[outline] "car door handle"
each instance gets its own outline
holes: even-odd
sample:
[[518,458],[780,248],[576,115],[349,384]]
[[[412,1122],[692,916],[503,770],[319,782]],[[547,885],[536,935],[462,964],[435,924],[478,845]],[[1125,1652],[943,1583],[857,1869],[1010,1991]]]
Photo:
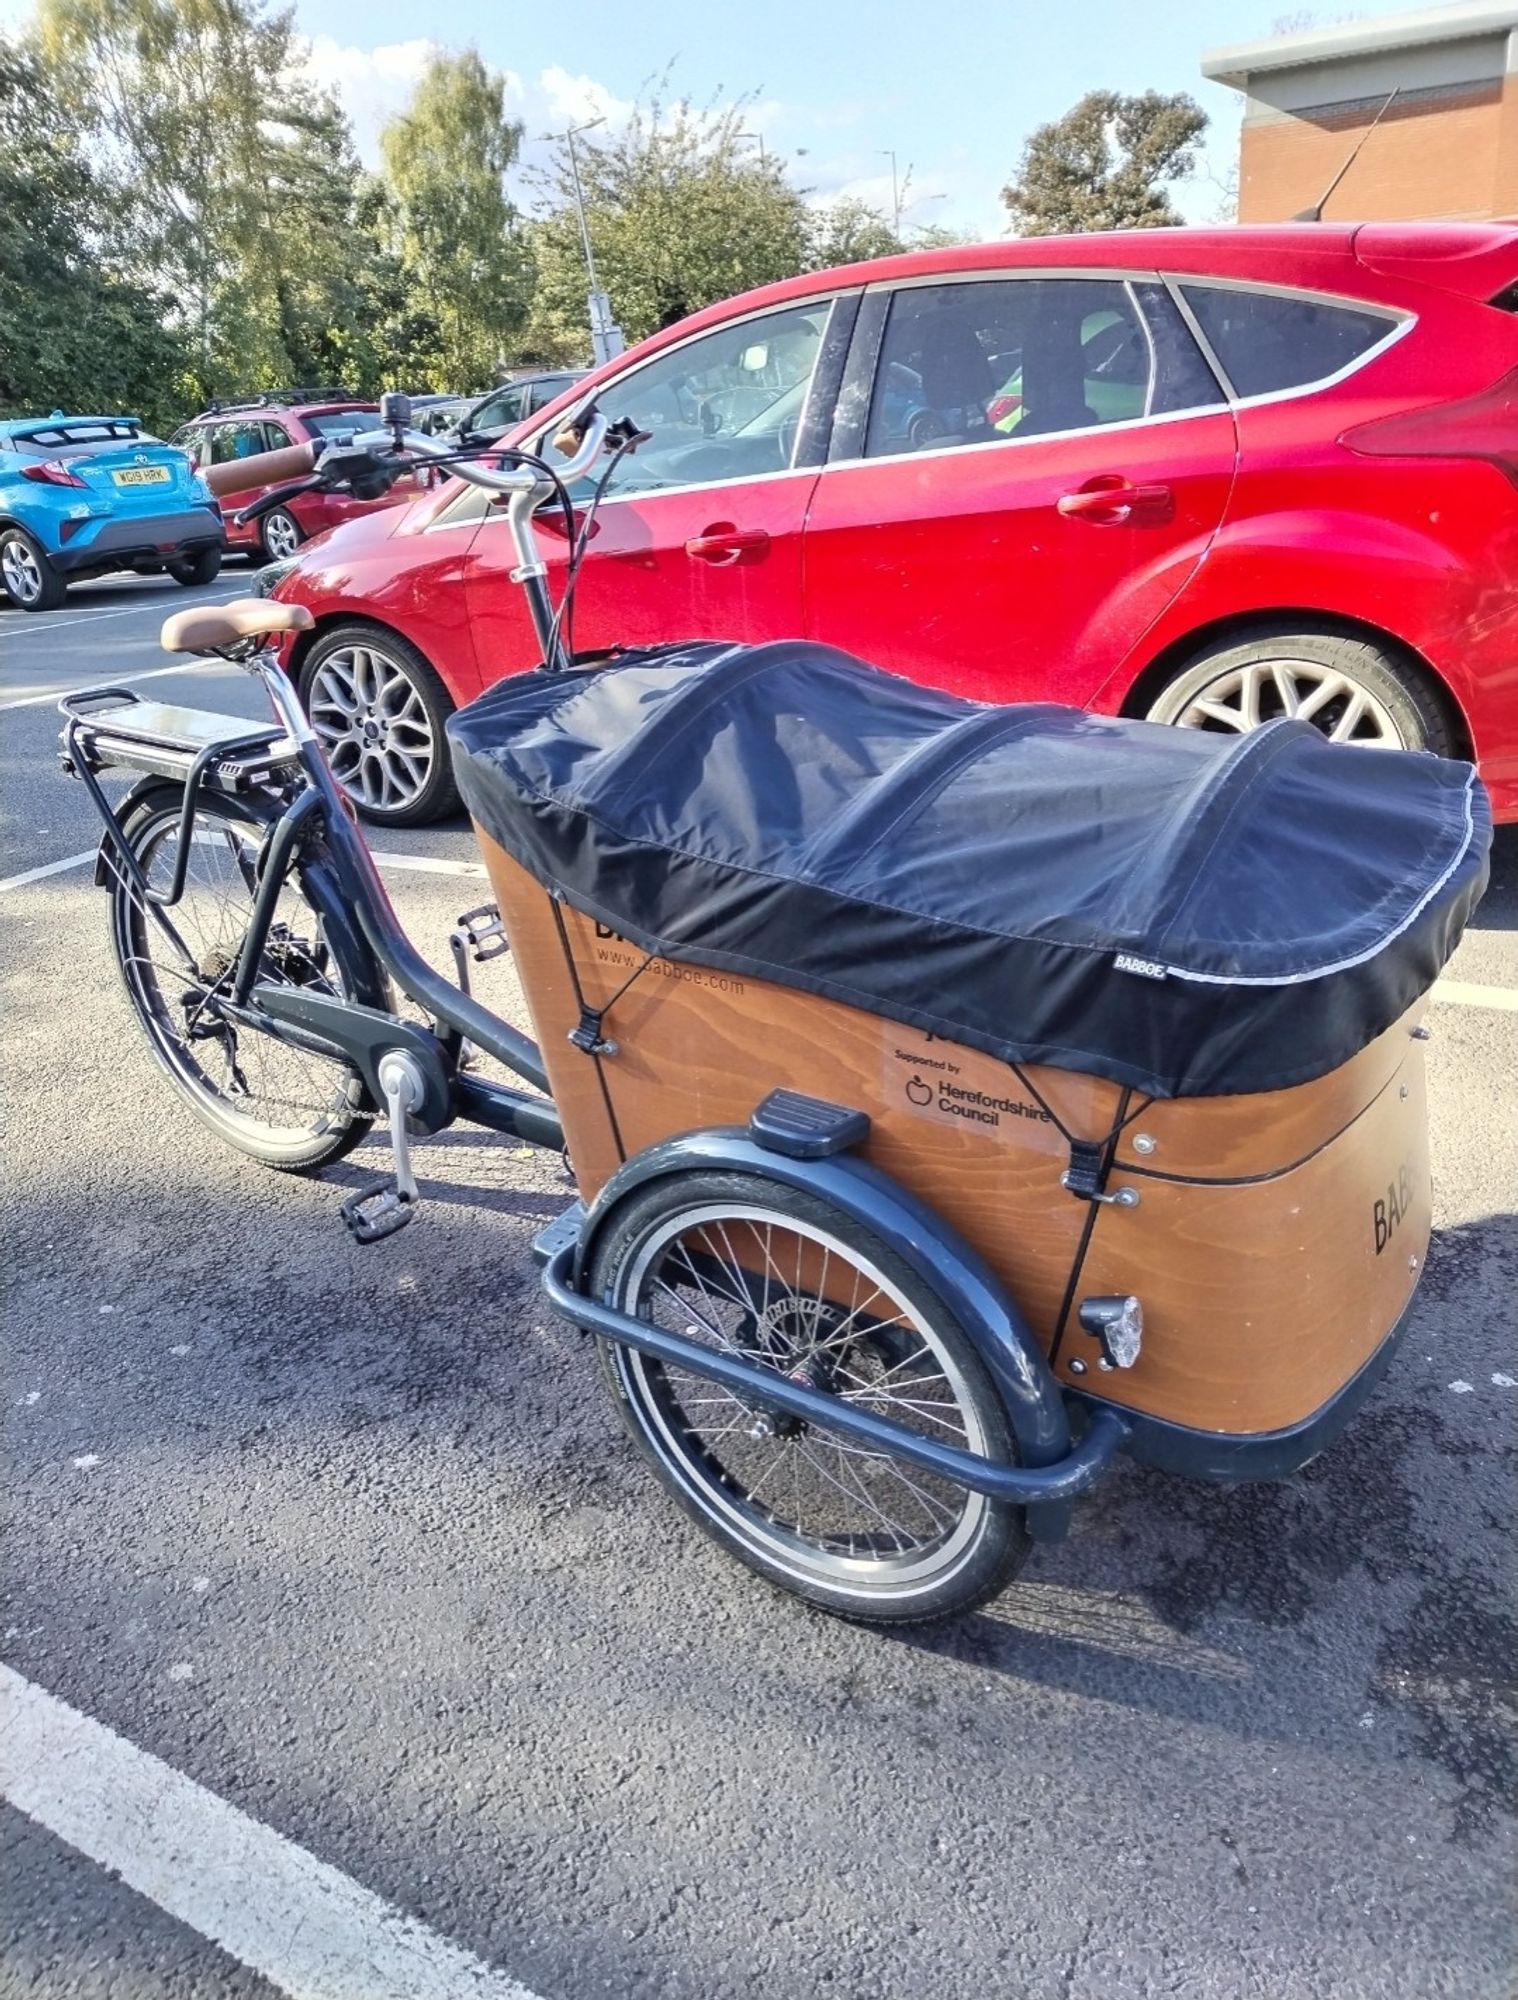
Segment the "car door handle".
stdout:
[[1135,484],[1118,475],[1103,475],[1079,489],[1060,496],[1056,504],[1060,516],[1099,525],[1117,525],[1136,520],[1158,521],[1168,518],[1173,510],[1174,498],[1172,489],[1163,483]]
[[740,530],[728,522],[712,523],[701,535],[686,540],[685,551],[688,557],[718,567],[734,566],[745,559],[754,560],[762,557],[769,547],[770,539],[768,532],[762,529]]

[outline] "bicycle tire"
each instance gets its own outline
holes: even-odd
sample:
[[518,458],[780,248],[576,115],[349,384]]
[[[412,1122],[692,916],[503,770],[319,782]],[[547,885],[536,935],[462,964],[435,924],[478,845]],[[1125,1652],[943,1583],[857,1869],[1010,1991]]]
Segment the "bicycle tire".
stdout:
[[[125,870],[107,866],[111,877],[111,940],[122,981],[157,1062],[203,1124],[234,1149],[281,1172],[314,1173],[350,1152],[369,1131],[375,1111],[357,1069],[313,1057],[245,1027],[205,1026],[204,994],[228,976],[247,926],[225,896],[226,934],[211,940],[199,929],[194,974],[180,961]],[[315,921],[310,940],[290,930],[288,920],[272,934],[260,975],[316,986],[368,1004],[384,1004],[384,979],[353,935],[335,883],[320,862],[297,865],[277,909],[304,907]],[[277,808],[206,791],[197,804],[192,840],[203,834],[213,851],[222,832],[252,907],[246,852],[256,851]],[[152,881],[164,879],[165,842],[178,839],[183,787],[167,780],[137,793],[123,827],[131,850]],[[310,1103],[291,1097],[285,1108],[309,1112],[301,1124],[273,1125],[245,1108],[255,1102],[245,1059],[251,1052],[263,1075],[313,1078]],[[194,926],[193,883],[187,878],[185,900],[166,913],[180,933]],[[279,1084],[271,1080],[262,1100],[279,1109]]]

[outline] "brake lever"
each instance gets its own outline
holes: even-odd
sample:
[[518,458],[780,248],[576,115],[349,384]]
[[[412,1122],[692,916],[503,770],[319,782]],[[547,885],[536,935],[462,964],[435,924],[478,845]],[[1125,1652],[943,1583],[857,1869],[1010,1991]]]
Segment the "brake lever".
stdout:
[[235,525],[244,526],[259,519],[296,495],[317,489],[327,484],[321,473],[317,472],[301,480],[277,486],[233,514],[232,519]]

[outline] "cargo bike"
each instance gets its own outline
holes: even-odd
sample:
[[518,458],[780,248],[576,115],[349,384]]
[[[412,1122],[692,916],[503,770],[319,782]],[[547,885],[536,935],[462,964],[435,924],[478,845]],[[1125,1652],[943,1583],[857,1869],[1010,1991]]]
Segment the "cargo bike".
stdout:
[[[171,617],[165,646],[242,661],[270,697],[271,725],[160,705],[113,686],[66,697],[63,756],[105,821],[98,866],[125,988],[160,1065],[212,1131],[267,1165],[317,1173],[386,1117],[393,1172],[341,1206],[358,1241],[387,1237],[417,1212],[411,1142],[461,1120],[565,1153],[578,1196],[536,1242],[547,1302],[592,1337],[618,1413],[665,1486],[710,1535],[760,1574],[831,1612],[876,1622],[960,1613],[997,1592],[1121,1452],[1175,1473],[1220,1480],[1284,1477],[1325,1447],[1371,1392],[1407,1319],[1431,1232],[1422,1005],[1485,884],[1490,814],[1472,769],[1428,756],[1347,750],[1292,719],[1239,738],[1038,706],[986,707],[903,682],[824,646],[686,644],[573,659],[535,542],[534,513],[557,506],[571,535],[570,592],[610,470],[640,440],[586,408],[557,442],[566,459],[465,455],[410,432],[398,398],[377,431],[327,451],[307,481],[371,492],[428,459],[502,496],[544,657],[452,718],[452,755],[496,899],[459,919],[450,981],[413,947],[271,643],[310,624],[304,608],[257,598]],[[536,1035],[530,1039],[471,995],[469,964],[511,950]],[[390,722],[356,690],[356,732]],[[107,796],[103,771],[132,774],[125,797]]]

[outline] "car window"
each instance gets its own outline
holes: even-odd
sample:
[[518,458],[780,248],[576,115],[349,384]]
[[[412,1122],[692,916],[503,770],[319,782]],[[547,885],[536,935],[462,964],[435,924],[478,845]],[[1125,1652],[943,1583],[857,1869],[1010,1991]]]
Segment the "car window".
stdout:
[[1320,383],[1351,365],[1386,337],[1397,322],[1388,314],[1309,297],[1189,283],[1180,288],[1239,396],[1266,394]]
[[617,465],[610,490],[621,493],[751,477],[788,468],[803,408],[832,304],[825,298],[738,322],[687,341],[602,387],[595,400],[612,424],[626,417],[649,434],[649,441]]
[[376,419],[376,412],[365,409],[352,409],[341,411],[303,414],[302,421],[317,438],[327,439],[351,437],[358,432],[372,427]]
[[281,424],[266,420],[262,427],[264,438],[264,450],[280,450],[289,447],[292,442],[290,434]]
[[476,410],[471,421],[472,428],[494,430],[514,424],[525,414],[522,401],[523,393],[519,387],[508,386],[485,400]]
[[1222,402],[1222,394],[1180,315],[1159,285],[1135,286],[1112,278],[1010,279],[903,288],[891,298],[867,433],[867,457],[1098,427]]
[[527,415],[535,413],[557,397],[561,390],[568,385],[568,378],[556,378],[530,384],[526,388],[522,414]]
[[206,432],[202,426],[189,425],[183,427],[172,435],[170,442],[174,447],[186,453],[192,466],[198,469],[205,456]]
[[261,423],[246,421],[220,424],[210,432],[210,447],[209,460],[210,464],[220,464],[258,454],[264,449]]

